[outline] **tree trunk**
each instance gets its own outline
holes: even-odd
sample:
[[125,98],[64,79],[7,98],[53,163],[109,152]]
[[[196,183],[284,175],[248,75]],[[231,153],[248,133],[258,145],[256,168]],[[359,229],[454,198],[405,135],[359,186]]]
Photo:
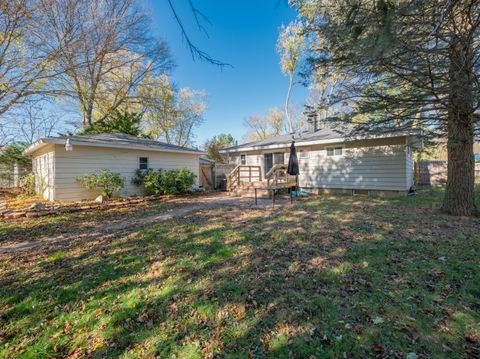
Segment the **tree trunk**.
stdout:
[[293,85],[294,73],[290,74],[289,83],[286,99],[285,104],[285,116],[286,116],[289,128],[289,133],[293,133],[293,127],[292,122],[290,117],[289,108],[289,103],[291,92]]
[[449,103],[447,125],[448,175],[445,195],[442,207],[444,212],[454,215],[472,216],[478,212],[475,204],[475,167],[473,147],[474,138],[473,82],[471,73],[472,69],[472,52],[470,47],[464,44],[468,43],[465,38],[460,41],[459,37],[454,37],[451,42],[449,52],[450,61],[449,70],[450,85],[449,94]]

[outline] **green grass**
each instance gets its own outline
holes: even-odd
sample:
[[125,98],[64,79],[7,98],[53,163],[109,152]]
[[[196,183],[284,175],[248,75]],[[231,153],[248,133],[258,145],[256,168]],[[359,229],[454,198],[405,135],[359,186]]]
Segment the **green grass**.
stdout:
[[71,356],[140,358],[153,357],[201,358],[215,356],[229,358],[307,358],[412,357],[413,353],[419,358],[467,358],[480,356],[480,220],[476,218],[452,218],[436,212],[442,194],[437,189],[414,197],[388,200],[357,197],[321,197],[303,200],[294,207],[242,210],[234,207],[205,211],[201,215],[148,227],[136,232],[124,232],[87,242],[77,242],[50,249],[36,250],[28,256],[0,257],[0,357],[42,358]]
[[0,218],[0,244],[29,240],[39,239],[47,235],[51,236],[65,234],[72,234],[78,232],[82,232],[101,224],[109,223],[113,221],[124,220],[139,218],[169,210],[175,205],[170,203],[158,202],[149,202],[139,204],[123,206],[116,208],[112,207],[105,209],[88,210],[84,211],[27,219],[23,218],[19,220],[15,221]]

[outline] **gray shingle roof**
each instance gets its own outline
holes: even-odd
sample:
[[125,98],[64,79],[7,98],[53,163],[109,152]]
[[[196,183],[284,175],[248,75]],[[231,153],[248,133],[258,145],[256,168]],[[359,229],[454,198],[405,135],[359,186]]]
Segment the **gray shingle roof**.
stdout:
[[[356,138],[353,134],[353,127],[343,125],[341,126],[326,126],[316,131],[305,131],[299,134],[294,134],[294,139],[297,143],[304,142],[318,142],[338,139],[340,141],[354,140]],[[247,148],[259,148],[271,146],[288,145],[292,142],[292,134],[286,134],[284,135],[274,136],[261,140],[242,144],[222,149],[224,151],[241,150]],[[381,133],[368,135],[364,135],[363,138],[377,138],[409,135],[412,133],[407,133],[404,131],[392,130],[390,131],[384,131]]]
[[[316,141],[343,138],[348,129],[346,128],[325,127],[321,129],[314,132],[312,131],[305,131],[299,134],[295,134],[294,141]],[[282,135],[270,137],[263,140],[245,143],[240,145],[227,148],[223,149],[226,150],[239,149],[253,147],[262,147],[275,145],[290,144],[292,140],[292,135],[286,134]]]
[[199,160],[200,164],[207,165],[214,165],[215,163],[215,161],[207,158],[205,157],[200,157]]
[[69,136],[49,137],[43,138],[38,142],[45,143],[63,143],[69,138],[73,145],[86,144],[94,146],[97,145],[102,146],[123,148],[128,147],[139,149],[161,151],[161,150],[179,152],[192,152],[202,154],[202,151],[195,149],[183,147],[159,141],[147,139],[121,133],[105,133],[101,134]]

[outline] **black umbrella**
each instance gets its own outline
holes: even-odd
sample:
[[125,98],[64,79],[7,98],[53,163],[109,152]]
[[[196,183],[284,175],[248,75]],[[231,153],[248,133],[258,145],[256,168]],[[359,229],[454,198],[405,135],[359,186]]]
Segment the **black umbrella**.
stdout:
[[295,141],[292,141],[290,148],[290,154],[289,159],[287,172],[289,175],[296,176],[299,174],[299,168],[297,154],[296,155]]

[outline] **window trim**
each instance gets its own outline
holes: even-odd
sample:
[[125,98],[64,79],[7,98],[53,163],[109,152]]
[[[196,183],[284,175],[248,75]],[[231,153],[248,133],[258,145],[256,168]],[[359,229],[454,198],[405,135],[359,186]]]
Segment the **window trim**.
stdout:
[[[285,151],[281,151],[275,150],[277,151],[273,151],[263,152],[262,155],[262,167],[264,171],[264,175],[265,177],[269,170],[267,171],[265,160],[265,155],[271,155],[272,157],[272,167],[278,164],[285,164]],[[276,163],[275,160],[275,154],[282,154],[283,158],[282,163]]]
[[[277,151],[272,153],[273,159],[273,165],[281,164],[285,164],[285,153],[284,151],[280,152],[281,151]],[[276,163],[275,159],[275,155],[281,155],[282,157],[282,163]]]
[[[333,158],[344,157],[345,155],[345,146],[343,145],[337,145],[335,146],[326,146],[325,149],[325,153],[326,157],[335,157]],[[336,154],[335,153],[335,149],[341,149],[342,151],[342,153],[340,155]],[[329,149],[333,149],[333,155],[329,155],[328,152]]]
[[304,150],[298,150],[297,155],[298,153],[298,159],[309,159],[310,157],[310,151]]
[[[240,153],[239,159],[240,165],[247,165],[247,154],[245,153]],[[245,163],[242,163],[242,156],[244,156]]]
[[[138,159],[138,164],[137,168],[140,170],[141,170],[145,171],[149,169],[150,161],[149,162],[149,157],[143,156],[139,156]],[[141,166],[141,159],[144,159],[145,158],[147,159],[146,164],[147,164],[147,168],[142,169]]]

